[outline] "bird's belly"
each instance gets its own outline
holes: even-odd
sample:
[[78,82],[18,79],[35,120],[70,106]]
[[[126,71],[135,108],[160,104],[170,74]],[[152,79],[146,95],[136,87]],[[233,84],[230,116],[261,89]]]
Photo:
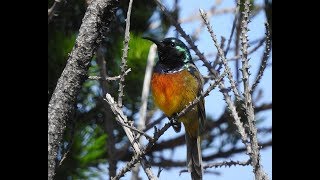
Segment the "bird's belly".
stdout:
[[180,112],[187,105],[194,100],[197,94],[198,90],[198,83],[195,77],[190,74],[187,70],[183,70],[183,71],[175,73],[169,74],[153,73],[151,83],[152,93],[155,104],[169,117],[176,113]]

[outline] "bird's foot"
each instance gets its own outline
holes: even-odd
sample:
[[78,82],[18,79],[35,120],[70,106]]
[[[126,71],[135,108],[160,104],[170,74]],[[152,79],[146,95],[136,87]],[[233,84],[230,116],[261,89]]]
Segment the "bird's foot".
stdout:
[[180,132],[181,130],[181,122],[177,121],[175,117],[174,119],[175,115],[171,117],[170,120],[171,125],[176,133]]

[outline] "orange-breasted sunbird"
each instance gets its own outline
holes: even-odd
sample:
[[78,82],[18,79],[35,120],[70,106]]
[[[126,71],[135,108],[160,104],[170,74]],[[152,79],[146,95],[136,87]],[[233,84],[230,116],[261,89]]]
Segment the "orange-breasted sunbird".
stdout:
[[[163,111],[166,116],[170,119],[185,108],[188,105],[198,96],[201,94],[203,86],[203,79],[198,69],[192,60],[188,47],[180,40],[176,38],[166,38],[160,41],[145,36],[144,39],[148,39],[157,45],[158,57],[159,59],[154,67],[151,82],[151,87],[154,103]],[[202,180],[203,168],[200,142],[201,144],[200,136],[203,131],[206,117],[205,111],[204,100],[201,100],[196,106],[184,115],[178,118],[178,122],[173,122],[173,127],[176,132],[180,131],[181,125],[181,121],[184,125],[185,129],[185,137],[187,149],[187,166],[193,180]]]

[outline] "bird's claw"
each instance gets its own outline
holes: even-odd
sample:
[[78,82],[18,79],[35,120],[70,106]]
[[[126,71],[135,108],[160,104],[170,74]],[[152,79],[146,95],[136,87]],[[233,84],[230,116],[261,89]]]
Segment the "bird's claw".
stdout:
[[180,132],[181,130],[181,122],[178,121],[174,118],[170,118],[170,121],[171,125],[176,133]]

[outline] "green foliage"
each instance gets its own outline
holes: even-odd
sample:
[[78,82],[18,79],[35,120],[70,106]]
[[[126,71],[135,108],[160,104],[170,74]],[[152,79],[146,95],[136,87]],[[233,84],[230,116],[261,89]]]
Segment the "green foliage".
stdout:
[[57,171],[56,179],[65,179],[69,178],[74,179],[88,179],[89,177],[93,177],[98,174],[93,172],[98,170],[98,164],[106,162],[106,142],[107,136],[104,131],[99,125],[93,124],[78,124],[76,128],[71,147],[69,152],[62,164]]
[[135,102],[140,102],[141,97],[141,93],[143,84],[146,65],[149,50],[151,43],[140,37],[142,36],[135,36],[132,32],[129,45],[130,49],[128,53],[128,67],[132,70],[128,76],[126,76],[126,80],[125,83],[128,88],[125,89],[125,100],[129,103],[131,104]]

